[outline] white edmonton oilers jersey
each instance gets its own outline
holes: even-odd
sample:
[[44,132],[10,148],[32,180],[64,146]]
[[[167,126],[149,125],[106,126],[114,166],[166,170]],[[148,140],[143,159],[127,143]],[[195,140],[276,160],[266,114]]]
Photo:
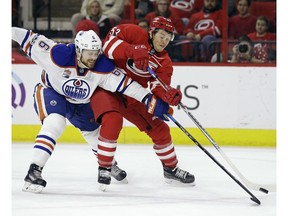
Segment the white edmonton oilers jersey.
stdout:
[[128,96],[132,97],[141,102],[144,97],[150,92],[141,86],[136,82],[127,77],[121,71],[115,67],[114,63],[102,54],[99,56],[93,69],[85,69],[77,67],[77,60],[74,44],[58,44],[42,35],[36,34],[29,30],[13,27],[12,30],[12,39],[19,43],[26,54],[36,63],[43,68],[41,79],[44,86],[52,88],[60,94],[65,96],[70,103],[88,103],[93,93],[97,86],[112,92],[118,91]]

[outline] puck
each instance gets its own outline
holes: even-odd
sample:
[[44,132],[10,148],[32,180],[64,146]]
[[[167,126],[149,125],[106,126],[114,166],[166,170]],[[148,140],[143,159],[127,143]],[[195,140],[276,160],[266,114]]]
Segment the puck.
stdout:
[[268,190],[263,188],[259,188],[259,192],[260,191],[267,194],[270,192]]

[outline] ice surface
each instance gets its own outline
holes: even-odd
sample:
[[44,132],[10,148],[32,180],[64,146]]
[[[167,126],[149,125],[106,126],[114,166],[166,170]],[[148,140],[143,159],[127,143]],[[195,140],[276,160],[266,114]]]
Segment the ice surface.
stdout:
[[[176,146],[177,153],[180,167],[194,174],[196,178],[196,186],[174,184],[170,185],[164,182],[162,167],[151,145],[127,145],[119,144],[116,155],[119,166],[127,171],[129,184],[122,184],[113,179],[106,192],[100,191],[97,181],[97,160],[87,144],[57,144],[55,151],[43,170],[43,178],[48,182],[41,194],[22,192],[23,180],[29,167],[32,156],[33,143],[13,143],[12,148],[12,216],[19,216],[61,216],[65,215],[74,216],[120,216],[157,216],[179,216],[183,215],[202,216],[276,216],[276,193],[265,194],[258,191],[250,191],[263,203],[259,206],[250,200],[250,196],[225,173],[200,149],[194,146]],[[260,184],[276,184],[276,150],[272,148],[249,148],[221,147],[225,153],[248,180]],[[204,147],[238,179],[239,178],[213,147]]]

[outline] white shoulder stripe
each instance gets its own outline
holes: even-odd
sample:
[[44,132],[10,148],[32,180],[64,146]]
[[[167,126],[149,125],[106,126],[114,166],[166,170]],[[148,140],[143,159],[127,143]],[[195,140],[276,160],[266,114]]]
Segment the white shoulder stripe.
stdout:
[[[124,41],[119,39],[116,41],[115,41],[108,51],[107,54],[108,52],[108,58],[110,59],[114,59],[112,54],[114,51],[119,45],[120,44]],[[103,48],[104,52],[108,44],[110,44],[111,40],[112,40],[116,37],[115,36],[111,36],[108,41],[104,44]]]
[[105,43],[102,48],[104,50],[105,50],[107,46],[111,41],[111,40],[115,38],[115,36],[110,36],[109,40],[105,42]]

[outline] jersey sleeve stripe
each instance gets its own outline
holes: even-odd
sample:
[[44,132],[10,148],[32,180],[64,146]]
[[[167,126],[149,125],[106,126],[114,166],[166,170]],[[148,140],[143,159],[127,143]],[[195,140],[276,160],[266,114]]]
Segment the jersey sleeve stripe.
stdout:
[[122,92],[123,89],[122,86],[126,78],[126,75],[125,75],[119,84],[116,89],[116,91],[121,92]]
[[23,50],[24,46],[24,45],[26,42],[31,33],[31,30],[28,30],[26,34],[24,39],[23,40],[21,44],[21,47]]
[[45,118],[46,115],[47,117],[47,113],[45,109],[45,105],[42,104],[46,102],[43,101],[44,96],[43,98],[43,87],[40,85],[38,85],[35,90],[36,98],[35,96],[35,101],[39,117],[41,121]]
[[28,42],[25,47],[24,51],[28,56],[28,49],[29,49],[31,44],[29,43],[31,42]]
[[108,52],[106,50],[107,55],[108,54],[108,58],[113,59],[114,59],[113,54],[114,50],[124,41],[122,40],[120,40],[115,37],[111,37],[105,44],[103,47],[104,52],[107,48],[108,50]]

